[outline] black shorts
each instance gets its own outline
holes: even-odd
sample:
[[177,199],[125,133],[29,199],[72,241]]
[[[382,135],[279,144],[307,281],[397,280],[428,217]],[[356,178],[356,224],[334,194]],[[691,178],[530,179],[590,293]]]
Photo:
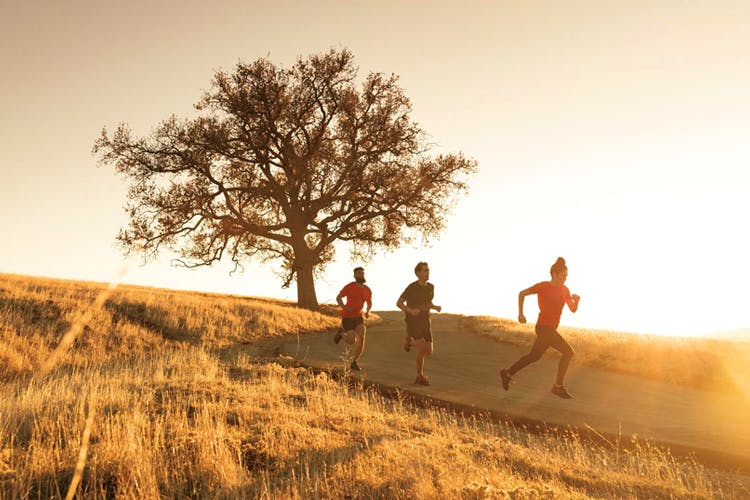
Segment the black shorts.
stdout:
[[407,336],[417,339],[423,338],[426,342],[432,342],[431,323],[429,316],[419,316],[415,317],[410,317],[406,319]]
[[353,330],[359,325],[364,324],[364,320],[361,316],[359,317],[342,317],[342,327],[344,331],[348,331]]

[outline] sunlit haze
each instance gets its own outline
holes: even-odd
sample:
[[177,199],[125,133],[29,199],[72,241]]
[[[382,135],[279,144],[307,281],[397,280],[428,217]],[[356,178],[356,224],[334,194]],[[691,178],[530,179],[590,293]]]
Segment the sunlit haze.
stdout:
[[[143,267],[137,260],[126,262],[114,239],[125,222],[126,182],[109,167],[99,167],[90,151],[101,130],[127,122],[136,135],[145,135],[169,115],[189,116],[215,71],[267,56],[274,63],[289,67],[298,57],[342,47],[351,48],[362,77],[371,71],[395,73],[413,104],[412,118],[430,134],[436,152],[463,152],[480,165],[467,195],[456,206],[444,233],[426,246],[420,240],[364,264],[376,309],[394,309],[399,293],[414,279],[413,266],[421,260],[429,261],[436,302],[447,312],[516,318],[518,291],[549,277],[549,268],[559,255],[569,262],[568,288],[582,297],[578,313],[564,312],[561,325],[673,335],[699,335],[750,328],[747,218],[750,210],[750,3],[741,1],[506,2],[165,2],[2,1],[0,48],[3,75],[0,79],[0,229],[0,272],[108,282],[126,268],[123,282],[153,286],[294,299],[295,289],[281,290],[275,267],[248,261],[243,271],[229,275],[230,263],[196,271],[172,267],[169,254]],[[330,303],[352,276],[347,246],[339,246],[336,260],[317,280],[318,300]],[[527,318],[536,318],[535,300],[527,300]]]

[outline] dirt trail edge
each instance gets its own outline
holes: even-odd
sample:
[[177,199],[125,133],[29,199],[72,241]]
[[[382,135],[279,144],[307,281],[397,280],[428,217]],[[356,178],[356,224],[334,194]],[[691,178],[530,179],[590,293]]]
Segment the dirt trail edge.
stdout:
[[563,400],[549,393],[559,357],[549,355],[518,373],[509,391],[503,391],[499,384],[498,367],[509,365],[527,350],[460,330],[459,315],[439,314],[433,316],[434,354],[426,361],[425,372],[429,375],[432,385],[424,387],[413,384],[415,376],[414,352],[406,353],[402,347],[405,333],[402,312],[387,311],[376,313],[383,319],[379,324],[368,327],[365,351],[359,362],[362,371],[351,373],[346,369],[347,345],[333,343],[333,335],[327,333],[287,337],[281,343],[277,352],[293,357],[298,364],[350,379],[385,396],[406,400],[418,406],[442,408],[465,415],[480,415],[499,420],[535,433],[553,433],[571,429],[597,446],[618,446],[622,450],[631,446],[631,436],[668,448],[675,457],[691,457],[710,466],[750,473],[750,428],[745,421],[750,412],[750,401],[724,394],[677,386],[595,368],[572,365],[566,381],[575,399]]

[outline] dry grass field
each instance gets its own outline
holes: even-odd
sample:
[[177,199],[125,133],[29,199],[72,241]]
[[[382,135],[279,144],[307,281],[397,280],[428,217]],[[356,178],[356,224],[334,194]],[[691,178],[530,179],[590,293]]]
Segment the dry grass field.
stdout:
[[[701,389],[724,391],[731,391],[750,396],[750,343],[704,338],[678,338],[566,327],[562,325],[559,330],[575,350],[575,363]],[[530,348],[536,338],[533,325],[523,325],[511,320],[489,317],[462,317],[462,329],[492,338],[500,342]],[[554,350],[550,349],[547,355],[556,356]]]
[[214,348],[251,342],[271,337],[329,329],[338,325],[338,320],[330,315],[315,313],[293,307],[284,302],[264,299],[253,299],[200,293],[125,286],[110,291],[106,285],[58,280],[48,280],[2,275],[0,279],[0,331],[3,341],[0,347],[0,374],[5,380],[18,376],[26,376],[43,369],[60,344],[67,341],[64,336],[71,333],[75,343],[58,362],[60,366],[76,367],[143,354],[155,354],[187,346]]
[[425,410],[293,365],[289,358],[263,354],[264,338],[333,329],[338,322],[335,316],[303,311],[281,302],[133,287],[110,290],[104,285],[0,275],[0,498],[64,498],[73,484],[78,495],[87,498],[690,498],[747,498],[750,494],[750,478],[741,474],[714,470],[693,461],[683,461],[648,443],[592,445],[573,433],[542,435],[479,418],[465,418],[440,410]]

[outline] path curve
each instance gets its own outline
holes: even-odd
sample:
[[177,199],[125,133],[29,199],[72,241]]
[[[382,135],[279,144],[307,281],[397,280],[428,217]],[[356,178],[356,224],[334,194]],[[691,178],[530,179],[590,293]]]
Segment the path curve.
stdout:
[[[547,356],[518,373],[509,391],[503,391],[499,384],[498,367],[510,365],[528,350],[460,330],[460,316],[448,314],[433,314],[434,354],[426,360],[425,371],[432,381],[429,387],[415,386],[415,354],[403,351],[405,328],[401,311],[376,312],[383,319],[379,324],[368,327],[365,352],[359,363],[362,371],[352,375],[374,384],[396,388],[445,401],[519,418],[584,429],[592,429],[610,435],[632,436],[736,457],[739,468],[750,470],[750,427],[746,424],[750,413],[750,401],[731,395],[678,386],[596,368],[571,365],[565,382],[575,399],[563,400],[549,393],[559,358]],[[335,346],[332,334],[321,333],[288,338],[281,347],[281,352],[297,359],[300,363],[328,370],[343,369],[348,347],[344,342]]]

